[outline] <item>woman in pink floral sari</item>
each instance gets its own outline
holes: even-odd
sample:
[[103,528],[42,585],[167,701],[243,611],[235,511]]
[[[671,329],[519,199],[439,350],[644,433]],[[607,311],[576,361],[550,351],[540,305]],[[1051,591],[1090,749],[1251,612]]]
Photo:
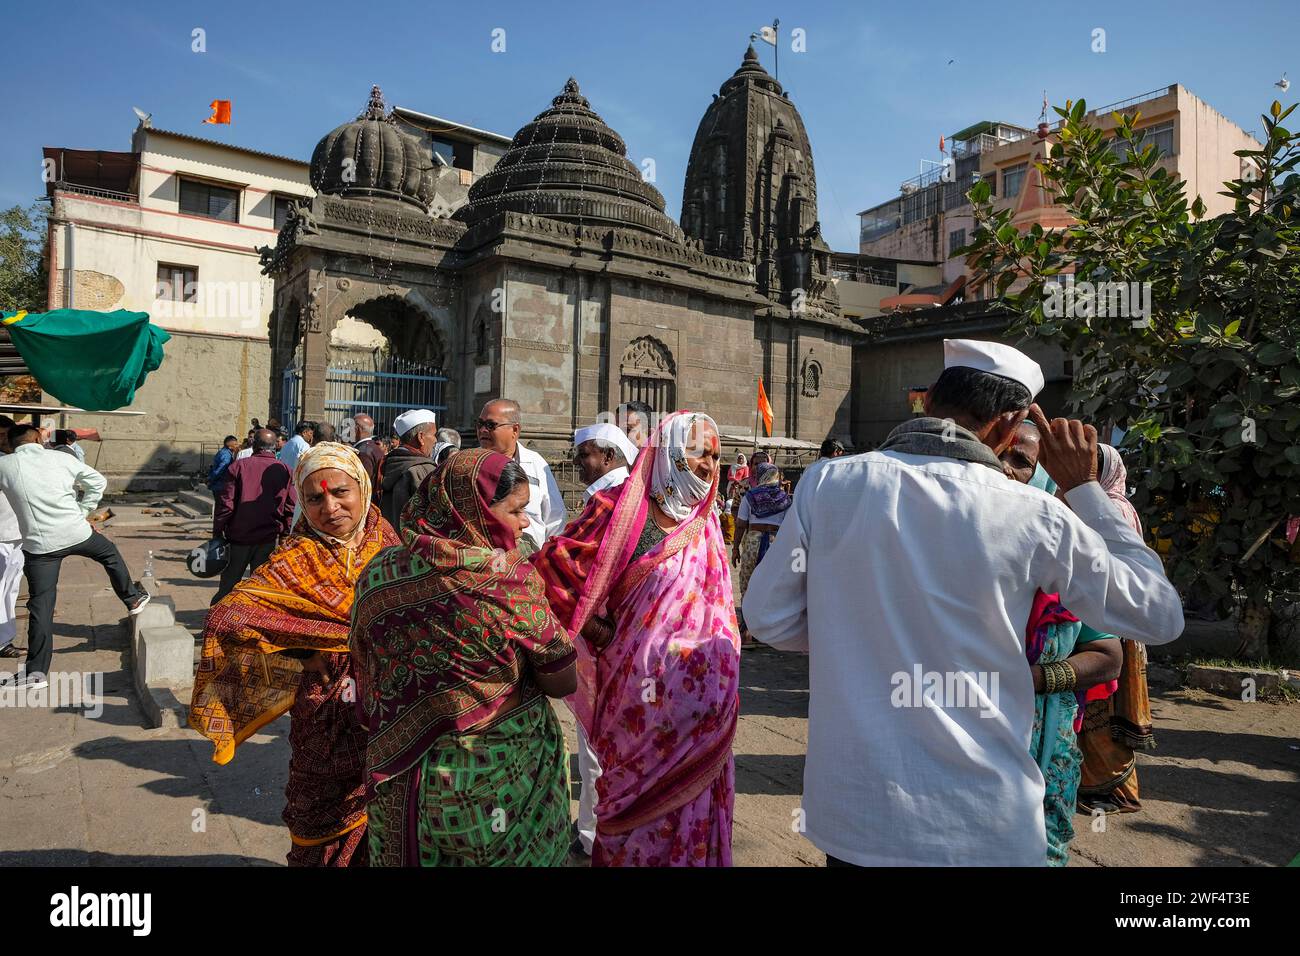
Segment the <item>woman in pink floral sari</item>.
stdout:
[[560,534],[549,539],[533,560],[545,580],[552,609],[574,636],[578,655],[578,689],[570,702],[598,757],[595,866],[729,866],[731,857],[734,764],[731,751],[738,713],[739,641],[727,554],[713,504],[718,478],[719,438],[715,423],[703,414],[679,412],[664,419],[623,486],[594,494],[582,514]]

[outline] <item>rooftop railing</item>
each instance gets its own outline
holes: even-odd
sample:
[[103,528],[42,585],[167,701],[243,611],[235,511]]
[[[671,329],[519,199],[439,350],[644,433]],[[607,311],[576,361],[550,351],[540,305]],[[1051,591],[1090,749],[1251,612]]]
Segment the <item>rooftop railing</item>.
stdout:
[[122,202],[134,203],[138,201],[138,195],[78,184],[60,181],[54,184],[56,190],[75,193]]

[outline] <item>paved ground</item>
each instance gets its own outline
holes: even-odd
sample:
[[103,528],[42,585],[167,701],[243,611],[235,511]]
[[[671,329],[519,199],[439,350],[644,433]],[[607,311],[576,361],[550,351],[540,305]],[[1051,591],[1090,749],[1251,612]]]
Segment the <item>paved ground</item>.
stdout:
[[[98,567],[80,558],[65,562],[56,623],[56,669],[104,673],[103,713],[94,720],[73,709],[43,710],[0,708],[0,864],[282,864],[288,841],[280,820],[287,763],[287,717],[250,740],[226,768],[211,763],[211,746],[192,732],[147,730],[131,682],[123,612]],[[1077,817],[1076,865],[1284,865],[1300,853],[1295,821],[1300,812],[1300,706],[1228,700],[1169,685],[1171,671],[1156,671],[1166,677],[1153,688],[1158,751],[1139,758],[1144,811],[1108,820],[1106,833],[1091,832],[1087,818]],[[761,649],[742,658],[742,714],[735,747],[737,770],[734,847],[737,865],[816,866],[825,858],[793,830],[806,741],[807,675],[805,658]],[[160,590],[175,599],[179,621],[198,633],[215,583],[194,579],[184,570],[183,555],[206,535],[198,523],[185,528],[179,518],[143,516],[138,506],[114,504],[119,516],[108,529],[138,576],[151,549]],[[20,644],[25,644],[25,622],[20,622]],[[571,737],[573,724],[560,708]]]

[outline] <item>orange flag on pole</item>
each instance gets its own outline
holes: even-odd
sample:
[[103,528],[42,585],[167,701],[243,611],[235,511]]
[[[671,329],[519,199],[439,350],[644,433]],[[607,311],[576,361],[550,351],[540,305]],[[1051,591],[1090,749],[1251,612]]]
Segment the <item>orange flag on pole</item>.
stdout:
[[212,112],[211,116],[202,121],[205,124],[231,124],[231,101],[227,100],[213,100],[210,105]]
[[757,397],[758,409],[762,417],[766,435],[770,437],[772,434],[773,422],[773,412],[772,407],[766,395],[761,375],[758,382],[758,395]]

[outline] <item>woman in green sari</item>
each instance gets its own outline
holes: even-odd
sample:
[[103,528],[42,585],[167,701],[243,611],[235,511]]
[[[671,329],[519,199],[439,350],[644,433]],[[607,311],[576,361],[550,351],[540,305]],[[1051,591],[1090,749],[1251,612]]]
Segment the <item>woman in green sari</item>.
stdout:
[[[1112,691],[1123,661],[1119,639],[1089,628],[1062,606],[1057,595],[1037,592],[1026,630],[1026,651],[1035,687],[1035,716],[1029,751],[1037,762],[1045,782],[1044,813],[1048,848],[1047,861],[1050,866],[1066,866],[1069,846],[1074,837],[1073,822],[1083,759],[1077,740],[1083,701],[1102,698]],[[1017,435],[1016,442],[1001,456],[1007,476],[1054,495],[1056,485],[1038,463],[1038,432],[1031,424],[1025,424]]]
[[563,697],[576,690],[575,652],[565,630],[551,613],[538,572],[515,549],[519,534],[527,527],[528,478],[517,463],[496,452],[476,448],[453,456],[429,477],[403,510],[402,545],[384,550],[364,570],[358,582],[350,635],[359,701],[369,738],[366,764],[373,795],[368,804],[371,866],[564,865],[570,837],[568,760],[562,732],[547,697]]

